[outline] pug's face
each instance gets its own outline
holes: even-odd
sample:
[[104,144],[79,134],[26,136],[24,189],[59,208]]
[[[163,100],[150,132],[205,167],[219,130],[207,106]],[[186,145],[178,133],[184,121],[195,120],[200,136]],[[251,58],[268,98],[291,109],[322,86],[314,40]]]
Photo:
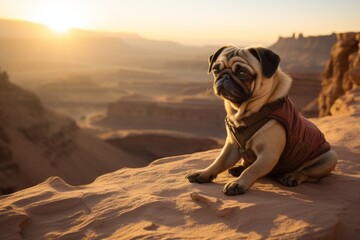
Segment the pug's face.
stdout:
[[233,103],[240,104],[267,91],[269,91],[271,87],[271,79],[278,67],[280,60],[279,56],[274,53],[270,50],[265,48],[240,48],[233,46],[227,46],[219,49],[215,54],[210,56],[209,61],[209,72],[213,71],[214,79],[213,89],[216,95]]

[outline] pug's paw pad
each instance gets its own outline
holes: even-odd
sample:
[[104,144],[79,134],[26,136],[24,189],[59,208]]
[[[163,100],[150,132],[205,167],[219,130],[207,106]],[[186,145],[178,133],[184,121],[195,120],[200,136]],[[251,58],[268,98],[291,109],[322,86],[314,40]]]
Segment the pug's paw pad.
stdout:
[[191,173],[187,175],[186,175],[185,179],[186,178],[190,181],[188,182],[197,183],[208,183],[212,181],[217,176],[211,175],[207,176],[202,173],[196,172],[195,173]]
[[222,190],[224,194],[228,195],[229,196],[237,195],[245,193],[245,188],[241,186],[236,182],[229,182],[231,183],[227,183]]

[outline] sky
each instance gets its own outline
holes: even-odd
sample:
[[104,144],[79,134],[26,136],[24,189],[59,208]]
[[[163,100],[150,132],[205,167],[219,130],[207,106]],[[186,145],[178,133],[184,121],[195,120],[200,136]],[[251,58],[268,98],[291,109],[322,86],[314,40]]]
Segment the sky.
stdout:
[[275,42],[279,36],[290,36],[294,33],[302,33],[306,36],[330,34],[334,32],[360,31],[360,0],[220,0],[105,0],[0,0],[0,18],[18,19],[42,23],[50,26],[55,31],[65,31],[69,28],[78,28],[103,31],[137,33],[143,37],[156,40],[169,40],[188,45],[219,45],[233,43],[238,45],[255,44],[270,44]]

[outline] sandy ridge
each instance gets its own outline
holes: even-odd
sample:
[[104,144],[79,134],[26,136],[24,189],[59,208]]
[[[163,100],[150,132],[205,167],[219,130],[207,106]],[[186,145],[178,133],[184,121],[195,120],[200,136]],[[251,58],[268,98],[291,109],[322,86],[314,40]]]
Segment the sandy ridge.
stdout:
[[0,198],[0,239],[80,239],[84,238],[97,239],[109,238],[114,239],[227,239],[231,238],[240,239],[252,238],[257,239],[355,239],[360,232],[359,208],[360,191],[358,187],[360,183],[360,168],[358,163],[360,151],[360,128],[357,117],[328,117],[314,121],[325,133],[340,157],[336,171],[316,184],[304,184],[294,189],[282,186],[271,179],[265,178],[254,185],[249,192],[241,196],[229,197],[221,193],[221,187],[232,177],[225,173],[218,176],[214,183],[201,185],[188,183],[184,177],[188,171],[208,165],[220,151],[219,149],[210,151],[161,159],[143,168],[133,169],[125,168],[99,177],[92,184],[80,186],[69,186],[61,178],[53,177],[38,185]]

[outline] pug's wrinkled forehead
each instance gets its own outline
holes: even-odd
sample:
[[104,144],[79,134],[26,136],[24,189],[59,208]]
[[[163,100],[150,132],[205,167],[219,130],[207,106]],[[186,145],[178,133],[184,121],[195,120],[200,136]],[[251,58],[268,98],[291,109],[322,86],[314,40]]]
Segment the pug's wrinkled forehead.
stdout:
[[232,46],[225,48],[219,56],[217,60],[213,65],[213,68],[218,68],[220,71],[226,68],[228,68],[235,72],[235,70],[239,67],[241,67],[247,69],[249,73],[250,73],[254,75],[261,69],[259,69],[259,65],[257,60],[248,50],[235,47],[236,46]]
[[280,57],[269,49],[261,47],[255,47],[241,48],[231,45],[229,46],[225,46],[216,51],[214,54],[209,57],[209,66],[208,73],[215,69],[220,71],[226,68],[232,69],[233,71],[239,66],[246,68],[249,72],[253,74],[262,72],[263,76],[267,78],[271,78],[276,71],[280,62]]

